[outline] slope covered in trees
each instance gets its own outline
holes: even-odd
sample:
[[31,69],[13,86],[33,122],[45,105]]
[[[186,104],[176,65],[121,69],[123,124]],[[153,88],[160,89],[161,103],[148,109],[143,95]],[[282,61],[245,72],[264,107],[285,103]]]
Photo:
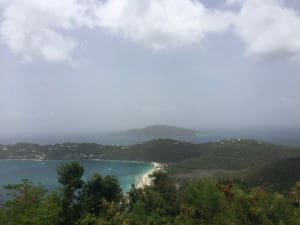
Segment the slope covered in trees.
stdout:
[[165,225],[169,224],[182,225],[228,225],[233,224],[256,225],[295,225],[300,224],[300,184],[295,186],[287,196],[268,191],[260,187],[250,188],[243,186],[239,182],[202,179],[197,179],[179,186],[165,172],[156,172],[153,176],[153,184],[143,189],[132,188],[128,194],[121,194],[117,179],[111,176],[103,177],[97,173],[84,183],[81,178],[84,169],[79,163],[71,162],[60,167],[57,171],[61,188],[51,193],[47,193],[43,187],[26,181],[20,184],[6,186],[11,195],[10,200],[6,201],[0,208],[0,225],[7,225],[120,225]]
[[300,181],[300,157],[296,157],[298,158],[293,158],[276,161],[258,168],[253,169],[249,169],[242,173],[241,178],[250,185],[253,186],[261,185],[267,186],[274,190],[279,191],[284,191],[289,189],[295,182]]
[[26,143],[22,143],[11,145],[0,145],[0,158],[3,159],[87,159],[104,159],[127,160],[169,163],[175,163],[187,160],[204,157],[213,157],[223,159],[243,161],[242,166],[246,160],[251,163],[266,161],[273,161],[287,158],[300,156],[300,148],[293,148],[275,145],[254,140],[229,140],[212,143],[196,144],[169,139],[159,139],[128,146],[112,145],[103,145],[91,143],[67,143],[47,145],[42,145]]

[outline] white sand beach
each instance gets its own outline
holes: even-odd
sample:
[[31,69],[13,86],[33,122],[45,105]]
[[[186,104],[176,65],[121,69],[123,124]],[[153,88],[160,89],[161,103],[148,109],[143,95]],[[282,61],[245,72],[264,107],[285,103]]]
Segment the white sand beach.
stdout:
[[152,184],[152,177],[151,179],[150,175],[157,171],[164,170],[164,165],[160,163],[154,162],[152,162],[153,166],[153,168],[148,172],[143,175],[140,179],[137,185],[135,186],[138,188],[145,188],[143,187],[148,186]]

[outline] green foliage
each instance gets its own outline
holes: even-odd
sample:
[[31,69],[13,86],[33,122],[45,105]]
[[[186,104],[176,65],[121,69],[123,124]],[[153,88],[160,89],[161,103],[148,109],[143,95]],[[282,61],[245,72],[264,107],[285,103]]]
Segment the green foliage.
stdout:
[[292,195],[296,204],[299,206],[300,206],[300,182],[297,182],[292,189]]
[[96,225],[100,224],[98,222],[98,218],[96,216],[89,214],[85,214],[82,218],[78,220],[77,225]]
[[74,224],[76,220],[80,219],[79,206],[76,201],[78,197],[76,194],[83,184],[83,182],[81,178],[84,172],[84,168],[77,162],[71,162],[60,166],[57,170],[59,184],[60,182],[63,186],[62,189],[63,195],[61,201],[61,208],[62,210],[60,215],[61,223],[65,225],[70,225]]
[[245,171],[245,172],[241,173],[240,177],[251,186],[267,186],[271,188],[275,191],[279,191],[281,192],[288,191],[296,182],[300,180],[300,173],[297,171],[300,171],[300,156],[295,158],[280,160],[258,168]]
[[70,163],[64,164],[57,169],[58,179],[59,183],[61,183],[65,188],[69,188],[75,190],[82,187],[83,182],[81,179],[82,176],[84,172],[84,168],[78,163],[80,162],[72,162]]
[[0,213],[0,224],[3,225],[54,225],[59,224],[58,220],[58,216],[61,210],[60,206],[58,204],[57,197],[54,195],[56,194],[46,195],[46,191],[41,185],[34,185],[27,180],[23,180],[22,184],[13,185],[9,185],[5,187],[7,189],[10,199],[11,200],[6,201]]
[[193,157],[186,158],[182,160],[176,160],[176,162],[170,164],[168,168],[168,172],[177,176],[190,176],[194,177],[201,176],[205,176],[229,174],[237,171],[243,169],[266,165],[268,163],[283,159],[297,157],[300,153],[299,149],[284,147],[253,140],[230,140],[226,141],[222,141],[208,144],[197,144],[198,154]]
[[76,223],[83,224],[89,224],[98,223],[96,217],[107,211],[108,204],[114,202],[119,202],[122,196],[121,188],[117,179],[113,176],[107,176],[103,177],[99,174],[95,174],[85,182],[82,181],[82,176],[84,172],[84,168],[77,162],[71,162],[61,166],[57,170],[58,180],[62,185],[62,196],[60,201],[62,210],[60,216],[61,223],[65,225],[72,225]]
[[186,193],[186,200],[187,204],[191,207],[194,217],[199,218],[200,223],[204,221],[211,222],[212,218],[217,214],[222,212],[225,208],[225,194],[219,190],[213,182],[205,180],[197,180],[197,181],[190,183],[187,188]]
[[80,197],[80,202],[83,211],[91,213],[93,215],[98,215],[101,213],[103,206],[103,201],[107,201],[110,202],[114,201],[117,202],[120,200],[121,196],[121,189],[118,180],[113,176],[107,176],[103,178],[102,178],[100,174],[94,174],[83,186],[82,191]]
[[237,216],[242,223],[243,224],[256,224],[260,225],[275,224],[281,224],[292,225],[295,218],[299,219],[299,215],[297,215],[297,208],[293,207],[290,200],[279,194],[269,192],[263,189],[259,188],[255,188],[250,191],[250,193],[236,192],[237,195],[234,202],[234,207],[240,209],[236,212]]
[[165,172],[157,172],[152,175],[153,184],[142,189],[133,187],[129,193],[122,195],[119,184],[116,178],[112,176],[103,177],[99,174],[95,174],[84,183],[81,179],[84,170],[78,163],[72,162],[63,166],[58,169],[58,178],[62,185],[61,189],[48,195],[41,185],[35,185],[25,180],[20,184],[6,186],[11,198],[0,209],[0,225],[7,225],[172,225],[233,225],[237,224],[250,225],[300,225],[299,190],[299,184],[296,184],[288,195],[284,195],[267,190],[261,187],[251,188],[234,179],[221,179],[217,180],[203,179],[198,179],[179,185]]

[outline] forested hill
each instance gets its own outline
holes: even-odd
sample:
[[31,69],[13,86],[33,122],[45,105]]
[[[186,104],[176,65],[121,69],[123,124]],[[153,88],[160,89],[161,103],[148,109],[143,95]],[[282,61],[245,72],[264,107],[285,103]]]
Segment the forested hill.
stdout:
[[169,139],[159,139],[129,146],[91,144],[81,143],[68,143],[48,145],[40,145],[36,144],[22,143],[11,145],[0,145],[0,159],[91,159],[124,160],[156,162],[168,163],[173,165],[182,166],[186,169],[191,169],[197,165],[204,168],[221,168],[239,169],[250,166],[278,160],[300,156],[300,148],[292,148],[280,146],[253,140],[229,140],[213,143],[199,144],[195,144]]
[[120,159],[125,160],[148,161],[153,161],[167,163],[176,163],[187,160],[195,160],[198,158],[210,158],[234,161],[241,161],[245,163],[257,163],[261,161],[271,161],[298,156],[300,155],[300,148],[292,148],[280,146],[253,140],[229,140],[213,143],[195,144],[169,139],[160,139],[125,147],[123,147],[121,151],[111,151],[104,155],[104,159]]
[[46,159],[50,160],[55,159],[75,160],[88,159],[121,160],[135,161],[158,162],[166,164],[168,173],[175,178],[184,179],[189,179],[197,177],[238,175],[243,174],[242,178],[250,184],[259,184],[266,182],[271,184],[282,183],[283,188],[288,187],[295,181],[299,179],[297,171],[299,167],[300,148],[293,148],[275,145],[254,140],[244,140],[240,139],[221,141],[215,143],[195,144],[169,139],[159,139],[129,146],[72,143],[68,143],[49,145],[42,145],[22,143],[11,145],[0,145],[0,159],[35,159],[42,160]]
[[144,137],[153,138],[172,138],[179,137],[194,136],[200,133],[200,131],[178,127],[165,125],[155,125],[147,127],[138,129],[132,129],[122,132],[116,134],[123,135],[140,136]]
[[249,185],[254,186],[270,186],[273,190],[277,191],[281,191],[288,190],[292,186],[298,181],[300,181],[300,157],[292,158],[276,161],[266,165],[254,169],[248,170],[243,173],[242,179],[246,181]]

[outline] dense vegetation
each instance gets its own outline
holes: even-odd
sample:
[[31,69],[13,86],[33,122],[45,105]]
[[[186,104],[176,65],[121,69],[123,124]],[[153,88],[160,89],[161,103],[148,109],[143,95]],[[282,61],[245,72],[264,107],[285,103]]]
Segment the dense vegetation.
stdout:
[[276,161],[258,168],[244,170],[239,177],[252,186],[268,186],[273,190],[283,192],[290,189],[290,188],[296,181],[300,181],[300,157],[296,157],[298,158],[293,158]]
[[0,225],[7,225],[136,225],[165,225],[169,224],[182,225],[229,225],[233,224],[254,225],[300,225],[300,183],[294,185],[293,189],[286,195],[275,193],[261,187],[250,188],[238,181],[222,180],[197,179],[179,185],[164,172],[156,172],[153,176],[153,184],[143,189],[132,188],[128,194],[122,194],[117,179],[112,176],[103,177],[98,174],[93,175],[90,179],[85,182],[81,179],[84,169],[78,162],[71,162],[58,168],[57,173],[61,188],[49,194],[42,186],[33,184],[28,181],[15,185],[10,185],[6,187],[10,194],[10,199],[3,204],[0,209]]
[[[201,169],[209,167],[214,168],[219,168],[219,163],[228,163],[225,167],[221,165],[220,168],[238,169],[282,159],[300,156],[300,148],[293,148],[275,145],[253,140],[229,140],[212,143],[196,144],[169,139],[159,139],[128,146],[110,145],[103,145],[91,143],[66,143],[60,144],[42,145],[26,143],[22,143],[10,145],[0,145],[0,159],[79,159],[105,159],[130,160],[152,162],[172,163],[174,170],[176,166],[181,170],[181,165],[184,165],[184,169],[192,169],[197,168]],[[215,163],[202,164],[209,158],[213,158]],[[185,166],[190,165],[190,168]]]
[[[300,152],[300,148],[292,148],[275,145],[254,140],[227,140],[214,143],[196,145],[198,150],[202,153],[190,158],[174,162],[168,164],[168,172],[173,175],[180,178],[193,178],[198,177],[225,176],[223,175],[231,176],[247,169],[247,173],[244,174],[248,176],[248,172],[266,166],[271,163],[281,160],[299,157]],[[292,174],[286,173],[284,174],[288,176]]]

